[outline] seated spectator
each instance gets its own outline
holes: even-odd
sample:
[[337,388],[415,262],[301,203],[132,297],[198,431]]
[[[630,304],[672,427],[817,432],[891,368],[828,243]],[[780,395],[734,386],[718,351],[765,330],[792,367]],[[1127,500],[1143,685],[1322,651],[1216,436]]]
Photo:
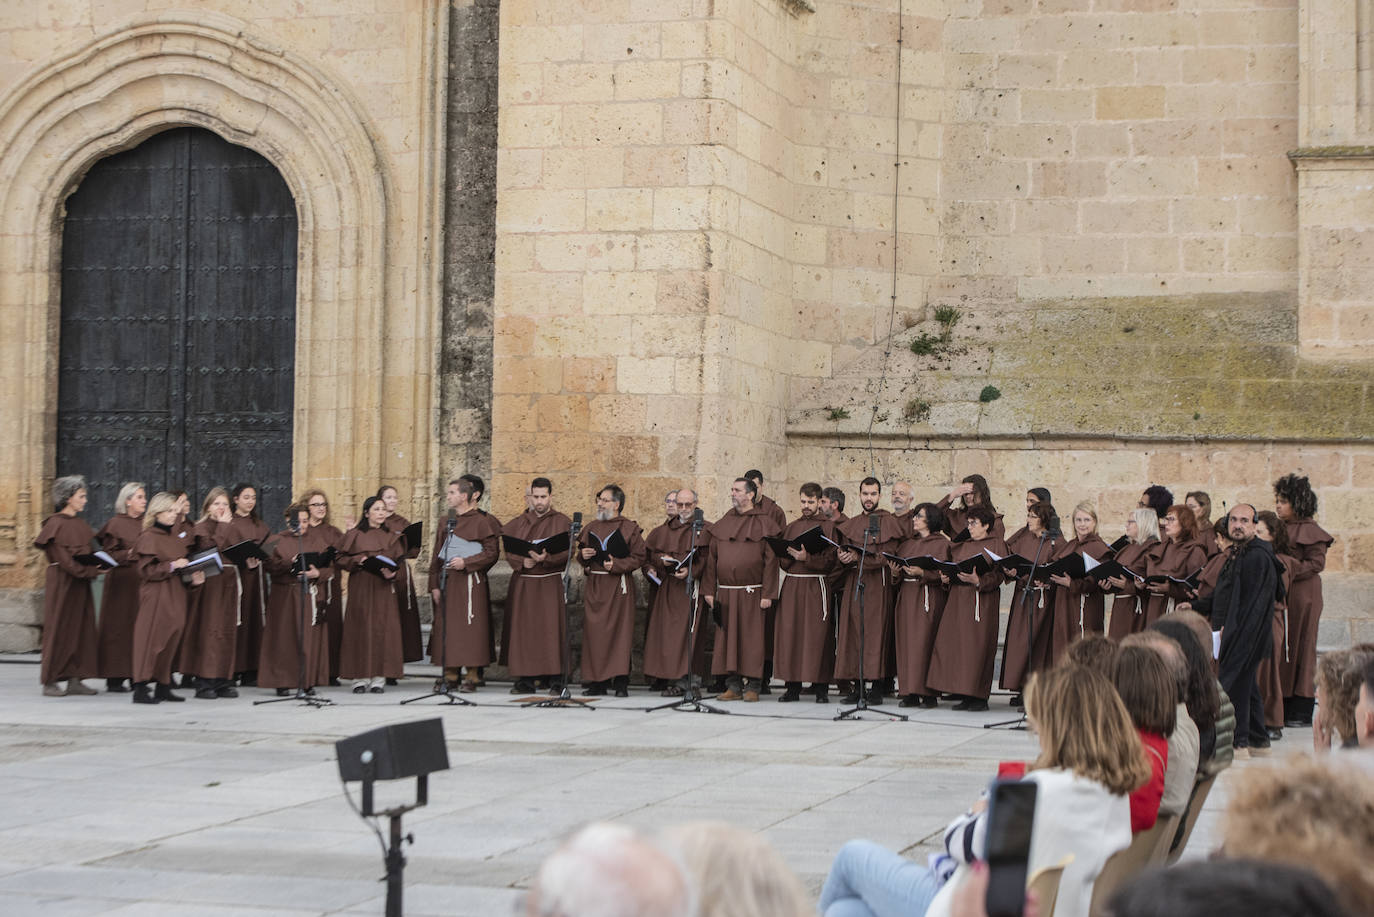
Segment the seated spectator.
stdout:
[[1363,679],[1360,689],[1359,700],[1355,709],[1355,717],[1357,738],[1360,749],[1365,750],[1374,749],[1374,659],[1367,659],[1362,670]]
[[1165,664],[1157,652],[1143,646],[1122,645],[1113,670],[1113,682],[1140,736],[1151,771],[1151,779],[1130,794],[1131,829],[1135,834],[1152,828],[1158,817],[1164,786],[1164,776],[1168,761],[1168,740],[1176,725],[1175,683]]
[[1322,760],[1302,756],[1285,765],[1249,770],[1236,777],[1219,827],[1225,856],[1246,857],[1310,868],[1327,881],[1350,914],[1374,914],[1374,796],[1374,776],[1338,757]]
[[1189,675],[1182,648],[1176,641],[1154,629],[1123,637],[1122,646],[1144,646],[1159,654],[1167,668],[1175,686],[1175,728],[1168,738],[1163,792],[1159,807],[1160,817],[1181,816],[1186,808],[1195,784],[1199,757],[1199,734],[1183,700],[1188,687]]
[[[1208,666],[1213,675],[1218,697],[1218,711],[1210,754],[1207,753],[1206,737],[1200,727],[1200,754],[1199,777],[1216,776],[1232,764],[1234,756],[1233,739],[1235,720],[1234,709],[1230,699],[1216,677],[1216,663],[1213,655],[1212,632],[1210,622],[1200,614],[1187,610],[1181,611],[1175,610],[1156,623],[1173,622],[1186,626],[1194,635],[1199,645],[1203,647]],[[1174,632],[1166,629],[1165,634]]]
[[722,822],[701,821],[672,827],[663,832],[664,840],[679,853],[698,889],[698,917],[813,917],[815,909],[800,881],[766,840],[757,834]]
[[1317,706],[1313,722],[1313,737],[1314,749],[1319,755],[1329,752],[1333,743],[1344,749],[1359,748],[1355,712],[1360,696],[1360,687],[1363,682],[1363,663],[1373,657],[1374,653],[1357,648],[1327,652],[1319,655],[1315,678]]
[[1102,634],[1090,633],[1082,636],[1069,645],[1065,652],[1065,662],[1081,665],[1094,670],[1110,681],[1119,649],[1119,644]]
[[[1067,663],[1035,674],[1025,688],[1026,714],[1040,743],[1040,753],[1024,779],[1036,782],[1038,790],[1028,872],[1059,863],[1068,853],[1074,856],[1061,877],[1054,917],[1088,917],[1092,886],[1108,856],[1130,845],[1129,810],[1126,794],[1149,779],[1149,769],[1130,718],[1109,681],[1086,667]],[[821,893],[819,908],[824,917],[911,917],[949,915],[957,889],[984,848],[986,800],[981,798],[968,813],[952,822],[944,834],[945,858],[935,869],[919,866],[880,846],[867,841],[850,841],[838,853]],[[947,865],[955,865],[953,877],[942,884]]]
[[525,901],[525,917],[692,917],[695,913],[694,890],[683,867],[664,849],[628,826],[596,822],[579,830],[542,863]]
[[1216,859],[1180,864],[1167,869],[1159,868],[1148,870],[1126,884],[1110,898],[1103,917],[1294,917],[1349,917],[1326,882],[1308,869],[1250,859]]
[[1198,734],[1199,771],[1215,750],[1217,721],[1220,711],[1220,688],[1212,672],[1209,649],[1183,619],[1187,612],[1166,615],[1151,625],[1147,632],[1161,634],[1173,640],[1182,654],[1187,671],[1187,682],[1184,692],[1184,703],[1188,717],[1192,722]]

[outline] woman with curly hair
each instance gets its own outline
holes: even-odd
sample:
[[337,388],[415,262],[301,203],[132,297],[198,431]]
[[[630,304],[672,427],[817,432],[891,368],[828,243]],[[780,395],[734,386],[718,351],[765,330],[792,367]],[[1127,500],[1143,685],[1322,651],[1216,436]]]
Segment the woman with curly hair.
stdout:
[[1327,552],[1334,539],[1313,520],[1318,508],[1318,501],[1307,477],[1289,473],[1274,483],[1275,513],[1286,525],[1289,545],[1288,553],[1295,561],[1291,571],[1291,587],[1288,599],[1290,653],[1280,670],[1285,709],[1285,725],[1292,727],[1310,726],[1312,721],[1318,628],[1323,606],[1321,575],[1325,567]]

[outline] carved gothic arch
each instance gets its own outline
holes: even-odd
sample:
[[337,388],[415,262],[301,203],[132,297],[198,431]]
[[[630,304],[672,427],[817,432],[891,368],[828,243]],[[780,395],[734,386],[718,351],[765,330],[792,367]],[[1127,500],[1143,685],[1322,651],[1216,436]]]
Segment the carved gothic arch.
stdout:
[[198,12],[145,15],[70,52],[24,79],[0,101],[0,277],[1,380],[0,423],[7,430],[0,465],[14,486],[15,541],[22,551],[46,510],[47,479],[53,475],[62,222],[64,202],[93,163],[172,126],[199,125],[260,153],[279,169],[296,200],[299,227],[297,301],[296,407],[292,479],[335,482],[341,506],[354,506],[353,482],[380,466],[384,299],[389,278],[385,242],[389,203],[387,175],[359,107],[346,90],[315,65],[248,32],[246,24],[222,15]]

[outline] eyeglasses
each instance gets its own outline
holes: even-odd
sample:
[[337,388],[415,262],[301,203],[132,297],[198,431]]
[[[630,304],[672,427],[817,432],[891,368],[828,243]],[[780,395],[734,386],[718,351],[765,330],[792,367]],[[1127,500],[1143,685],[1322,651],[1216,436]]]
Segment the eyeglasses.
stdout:
[[327,502],[321,502],[317,503],[313,502],[307,505],[311,508],[320,508],[329,506]]

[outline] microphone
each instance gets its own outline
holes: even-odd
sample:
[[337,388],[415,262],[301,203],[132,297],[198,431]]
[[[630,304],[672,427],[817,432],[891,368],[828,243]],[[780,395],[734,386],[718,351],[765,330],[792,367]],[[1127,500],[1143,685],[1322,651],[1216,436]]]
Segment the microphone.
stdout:
[[1046,529],[1046,534],[1051,538],[1058,538],[1063,536],[1061,520],[1057,515],[1053,515],[1050,519],[1049,523]]
[[692,529],[694,534],[698,534],[702,531],[704,524],[703,510],[699,507],[693,511],[692,520]]
[[298,517],[289,521],[289,530],[294,534],[300,535],[300,522]]
[[447,534],[452,535],[456,525],[456,513],[451,510],[447,516],[446,524]]
[[571,525],[571,534],[574,538],[581,531],[583,517],[581,512],[574,512]]
[[869,516],[868,532],[869,536],[876,540],[880,534],[881,526],[881,518],[875,513]]

